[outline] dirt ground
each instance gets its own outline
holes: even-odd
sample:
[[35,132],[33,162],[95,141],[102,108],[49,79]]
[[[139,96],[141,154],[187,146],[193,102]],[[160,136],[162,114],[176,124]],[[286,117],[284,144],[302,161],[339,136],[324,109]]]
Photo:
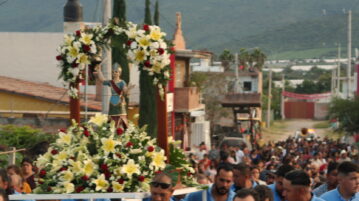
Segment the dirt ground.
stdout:
[[[320,122],[322,121],[317,121],[309,119],[294,119],[296,120],[291,120],[277,121],[269,128],[263,128],[262,133],[262,139],[266,142],[271,141],[275,141],[284,140],[288,137],[290,136],[294,136],[295,131],[299,130],[304,127],[307,128],[313,128],[316,123]],[[315,129],[316,135],[322,137],[328,136],[329,132],[331,131],[327,128],[325,129]]]

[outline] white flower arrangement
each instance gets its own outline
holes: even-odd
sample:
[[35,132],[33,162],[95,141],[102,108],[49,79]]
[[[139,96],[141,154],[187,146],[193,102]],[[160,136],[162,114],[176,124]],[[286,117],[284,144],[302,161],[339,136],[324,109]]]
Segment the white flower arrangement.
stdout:
[[127,39],[127,41],[124,45],[129,61],[139,66],[140,70],[146,70],[150,76],[159,80],[154,85],[158,87],[161,97],[164,93],[164,88],[169,80],[170,62],[170,56],[171,48],[167,43],[165,39],[166,34],[157,26],[144,25],[141,27],[135,24],[128,22],[122,27],[115,23],[115,20],[111,20],[107,26],[103,27],[98,26],[91,29],[79,30],[72,34],[65,35],[63,43],[57,50],[59,54],[56,58],[59,62],[58,65],[61,69],[60,76],[63,80],[66,87],[70,87],[69,97],[78,98],[78,91],[74,89],[75,84],[82,80],[85,67],[91,65],[97,58],[101,57],[101,50],[109,45],[109,41],[113,35],[120,35]]
[[33,193],[79,193],[102,192],[148,192],[150,187],[149,183],[156,172],[164,169],[166,165],[166,157],[163,150],[156,146],[155,140],[148,136],[144,130],[130,124],[128,129],[124,131],[120,128],[115,128],[114,122],[109,123],[106,115],[97,114],[96,116],[92,117],[88,123],[83,126],[75,124],[67,129],[59,132],[59,137],[55,143],[50,145],[48,151],[37,159],[36,164],[40,170],[39,177],[37,180],[37,187]]

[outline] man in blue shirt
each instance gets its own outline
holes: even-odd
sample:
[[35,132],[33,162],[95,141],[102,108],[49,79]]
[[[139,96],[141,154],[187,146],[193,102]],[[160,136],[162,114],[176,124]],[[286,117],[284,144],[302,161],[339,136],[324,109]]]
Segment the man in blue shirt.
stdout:
[[254,188],[257,184],[256,182],[251,179],[251,173],[250,166],[244,163],[240,163],[237,165],[233,166],[233,185],[231,186],[231,190],[235,192],[243,188]]
[[231,165],[226,163],[222,164],[220,164],[217,169],[217,173],[214,180],[214,184],[208,189],[204,193],[201,191],[188,194],[185,198],[184,201],[232,201],[235,195],[235,193],[229,189],[233,181],[233,169]]
[[283,195],[286,201],[325,201],[315,196],[311,193],[311,186],[310,188],[311,183],[309,175],[304,171],[302,170],[292,170],[286,174],[284,179],[283,182]]
[[336,188],[338,184],[337,177],[337,171],[338,163],[334,162],[330,162],[328,165],[326,177],[326,182],[313,190],[313,194],[318,197],[319,197],[326,192],[327,192]]
[[337,188],[328,192],[325,193],[320,197],[326,201],[358,201],[359,199],[359,166],[356,164],[352,162],[347,161],[342,163],[338,166],[338,184],[339,184]]
[[284,198],[282,194],[283,188],[283,181],[285,174],[289,172],[294,169],[292,166],[288,165],[283,165],[279,167],[275,174],[275,183],[267,186],[272,190],[273,193],[274,201],[280,201],[284,200]]

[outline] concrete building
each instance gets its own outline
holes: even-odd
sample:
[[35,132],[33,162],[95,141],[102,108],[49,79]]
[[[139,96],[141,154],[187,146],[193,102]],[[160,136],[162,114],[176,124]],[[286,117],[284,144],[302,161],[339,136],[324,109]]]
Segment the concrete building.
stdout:
[[182,31],[181,13],[176,13],[177,17],[177,25],[174,34],[173,42],[175,49],[175,58],[174,81],[174,114],[175,119],[174,121],[175,139],[182,140],[184,148],[189,147],[193,148],[203,142],[210,148],[210,122],[205,120],[205,107],[201,102],[201,94],[198,88],[190,86],[190,72],[191,74],[190,63],[191,59],[202,59],[202,61],[210,61],[213,53],[202,51],[198,51],[186,49],[186,43]]

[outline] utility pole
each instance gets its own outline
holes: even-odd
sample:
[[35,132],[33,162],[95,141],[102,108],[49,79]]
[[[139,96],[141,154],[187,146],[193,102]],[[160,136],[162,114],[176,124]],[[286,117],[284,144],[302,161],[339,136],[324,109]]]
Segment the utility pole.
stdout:
[[[105,79],[105,80],[109,80],[111,79],[112,65],[112,55],[110,47],[109,49],[104,48],[102,51],[103,51],[102,72]],[[110,93],[110,88],[106,86],[102,86],[102,113],[104,114],[108,114],[109,107]],[[111,5],[112,7],[112,0],[103,0],[103,25],[109,24],[108,23],[108,22],[112,15],[112,10]]]
[[348,81],[347,88],[347,98],[350,98],[351,96],[352,91],[351,90],[351,57],[352,39],[352,33],[351,35],[352,29],[352,25],[351,27],[352,21],[352,14],[350,9],[348,12],[348,58],[347,75],[347,83]]
[[336,77],[335,79],[336,73],[336,69],[332,69],[331,84],[331,96],[334,97],[335,95],[336,85],[335,87],[336,83]]
[[341,45],[339,42],[338,47],[338,62],[337,66],[338,64],[337,69],[337,81],[336,88],[337,86],[336,91],[336,95],[339,96],[340,90],[340,81],[341,71],[340,73],[341,69],[340,70],[341,61],[340,63],[341,57]]
[[268,78],[269,80],[268,95],[268,100],[267,104],[268,102],[267,109],[267,116],[266,121],[267,119],[266,125],[267,123],[267,128],[270,128],[270,124],[271,114],[270,115],[271,107],[271,93],[272,77],[272,70],[270,65],[269,67],[269,74]]
[[239,79],[238,64],[238,53],[235,53],[235,76],[236,76],[235,80],[234,93],[239,93],[239,85],[238,87],[239,83]]
[[[284,102],[284,98],[283,94],[281,94],[281,116],[283,121],[285,118],[285,113],[284,108],[285,110]],[[284,74],[282,74],[282,93],[285,91],[285,81]]]

